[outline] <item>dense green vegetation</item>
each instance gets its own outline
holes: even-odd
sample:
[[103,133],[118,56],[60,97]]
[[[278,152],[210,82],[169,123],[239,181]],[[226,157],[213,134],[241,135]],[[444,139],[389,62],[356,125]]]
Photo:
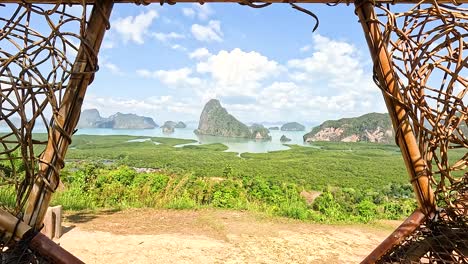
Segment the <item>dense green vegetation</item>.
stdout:
[[[324,222],[367,222],[377,218],[398,219],[408,215],[416,207],[398,148],[390,145],[363,143],[317,143],[310,147],[292,145],[290,150],[259,154],[245,153],[239,156],[235,153],[225,152],[226,146],[220,144],[175,146],[195,142],[190,140],[125,136],[96,136],[80,135],[74,136],[66,160],[66,166],[62,173],[62,185],[54,196],[53,203],[62,204],[65,208],[74,210],[108,208],[149,207],[170,208],[176,209],[210,207],[252,210],[274,215]],[[14,191],[10,188],[0,188],[0,198],[3,205],[12,204]],[[134,168],[152,168],[152,172],[138,173]],[[313,201],[306,198],[315,191],[321,194]]]
[[[392,183],[403,184],[407,183],[407,174],[398,148],[391,145],[360,143],[317,143],[312,147],[305,147],[292,145],[290,150],[265,153],[244,153],[239,157],[237,153],[222,152],[227,149],[223,144],[200,145],[189,145],[181,148],[173,147],[175,145],[193,142],[189,140],[162,138],[153,138],[149,141],[139,142],[126,142],[137,137],[125,136],[89,136],[82,135],[74,137],[73,142],[67,156],[67,160],[114,160],[134,167],[157,168],[177,173],[190,173],[196,176],[205,177],[222,177],[225,167],[232,167],[232,174],[238,177],[259,177],[269,180],[294,183],[310,190],[320,190],[328,186],[359,189],[363,190],[376,187],[382,187]],[[156,146],[152,141],[162,143]]]
[[[214,207],[255,210],[270,214],[317,221],[357,221],[364,222],[379,218],[397,219],[407,215],[415,207],[411,187],[407,182],[405,168],[398,148],[392,145],[361,143],[316,143],[313,147],[291,146],[290,150],[256,154],[244,153],[239,156],[235,153],[225,152],[226,148],[223,144],[173,146],[195,142],[190,140],[123,136],[93,136],[81,135],[73,137],[73,143],[67,155],[67,165],[63,174],[64,190],[56,195],[54,202],[62,204],[68,209],[135,207],[194,208],[210,206]],[[313,203],[308,203],[300,193],[313,190],[322,192]],[[158,173],[137,173],[131,167],[157,169]]]
[[154,207],[177,209],[188,209],[209,207],[252,210],[274,215],[325,222],[333,222],[340,221],[351,222],[356,221],[365,222],[378,218],[397,219],[404,215],[408,215],[414,208],[414,202],[406,197],[412,192],[408,186],[390,185],[378,192],[374,191],[362,191],[349,188],[325,188],[322,194],[310,205],[300,194],[301,189],[297,184],[267,180],[260,177],[236,177],[229,166],[224,169],[223,177],[198,177],[191,174],[171,174],[163,171],[150,173],[138,173],[133,169],[127,166],[118,164],[106,165],[100,163],[80,162],[68,167],[64,172],[62,177],[65,189],[58,192],[52,203],[63,205],[65,209],[77,210],[103,208]]

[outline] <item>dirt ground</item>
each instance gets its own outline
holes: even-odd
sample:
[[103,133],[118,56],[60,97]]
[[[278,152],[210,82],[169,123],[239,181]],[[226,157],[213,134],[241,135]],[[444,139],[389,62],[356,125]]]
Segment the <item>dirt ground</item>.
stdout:
[[328,263],[358,263],[393,230],[398,223],[392,222],[382,223],[379,227],[361,225],[347,226],[314,224],[279,218],[267,218],[247,212],[212,210],[182,211],[145,209],[134,209],[117,212],[110,211],[93,214],[81,213],[65,215],[65,234],[56,242],[87,263]]

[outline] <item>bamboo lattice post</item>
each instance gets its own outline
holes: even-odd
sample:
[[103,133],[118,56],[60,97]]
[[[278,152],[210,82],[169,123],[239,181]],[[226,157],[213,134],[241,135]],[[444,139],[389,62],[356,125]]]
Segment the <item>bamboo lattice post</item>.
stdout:
[[42,176],[37,178],[29,197],[24,219],[24,221],[37,230],[41,227],[46,212],[52,195],[58,185],[60,180],[59,175],[60,170],[64,165],[63,160],[71,140],[71,136],[78,122],[82,104],[88,85],[93,81],[94,74],[91,72],[97,61],[93,62],[89,60],[89,52],[93,52],[96,57],[99,51],[105,32],[108,27],[108,21],[114,4],[113,0],[103,0],[95,3],[89,21],[84,37],[79,49],[75,62],[73,66],[71,78],[58,113],[54,113],[54,125],[49,132],[48,143],[40,159],[40,166],[38,174]]
[[424,214],[428,216],[434,212],[435,208],[435,204],[434,195],[431,186],[426,163],[421,154],[418,145],[413,129],[403,107],[392,100],[386,92],[398,99],[402,97],[400,93],[395,74],[392,67],[392,62],[383,38],[382,32],[379,27],[379,22],[375,13],[373,1],[363,0],[355,2],[356,11],[363,29],[374,65],[374,71],[379,82],[384,88],[383,94],[393,125],[397,138],[397,143],[401,150],[419,206]]

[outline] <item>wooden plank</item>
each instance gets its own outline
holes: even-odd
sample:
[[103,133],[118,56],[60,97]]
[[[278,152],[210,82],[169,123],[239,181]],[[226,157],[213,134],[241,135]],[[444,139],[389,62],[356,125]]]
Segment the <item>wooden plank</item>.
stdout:
[[[397,140],[403,156],[418,202],[420,208],[425,215],[429,215],[435,211],[435,201],[429,178],[427,171],[427,165],[420,152],[417,141],[409,120],[403,107],[395,103],[387,94],[383,92],[384,99],[392,121],[395,132],[398,136]],[[374,9],[372,2],[363,0],[362,4],[356,3],[356,11],[363,29],[370,51],[377,77],[379,81],[386,89],[390,94],[398,99],[402,99],[396,80],[392,66],[391,58],[388,53],[387,47],[384,45],[383,38]]]
[[0,208],[0,232],[1,234],[7,236],[3,238],[3,241],[6,241],[14,235],[13,239],[18,241],[19,240],[23,238],[23,236],[31,230],[31,227],[22,221],[18,220],[17,218],[6,211]]
[[84,262],[79,259],[69,252],[64,249],[53,241],[41,233],[38,233],[30,242],[30,248],[41,255],[46,257],[51,263],[60,264],[84,264]]
[[[59,127],[63,128],[66,134],[71,136],[78,122],[81,110],[81,106],[88,86],[92,80],[93,76],[92,71],[92,66],[87,59],[87,50],[81,45],[75,61],[69,83],[60,107],[58,115],[55,116],[55,127],[50,129],[48,143],[44,152],[41,157],[40,169],[38,175],[41,175],[35,183],[29,197],[24,219],[26,223],[38,230],[41,226],[51,198],[52,192],[51,190],[55,190],[59,182],[59,172],[70,141],[66,136],[61,133]],[[97,55],[99,51],[113,6],[113,0],[100,0],[100,10],[95,7],[92,12],[89,21],[88,27],[85,36],[87,42]],[[48,180],[49,187],[41,180],[41,176]],[[52,166],[48,164],[55,166],[55,170]]]
[[424,214],[420,210],[416,210],[413,214],[406,219],[394,232],[390,235],[376,248],[371,252],[371,254],[362,261],[361,264],[371,264],[375,263],[384,255],[396,245],[400,244],[407,237],[413,233],[421,224],[426,219]]
[[[54,4],[58,3],[77,4],[82,4],[84,1],[88,4],[93,4],[98,0],[0,0],[0,3],[33,3]],[[238,3],[244,1],[234,0],[205,0],[201,2],[192,0],[179,0],[175,1],[169,1],[165,3],[177,3]],[[413,4],[419,3],[422,1],[414,0],[374,0],[375,3]],[[148,4],[153,3],[160,4],[160,0],[115,0],[114,3],[133,3]],[[299,0],[295,1],[290,1],[297,4],[304,3],[328,3],[333,4],[337,2],[333,0]],[[261,3],[286,3],[282,0],[267,0],[265,1],[261,1]],[[454,0],[437,0],[438,3],[454,3]],[[351,4],[355,2],[354,0],[348,1],[342,1],[341,4]],[[456,3],[462,4],[463,3],[468,3],[468,0],[456,0]],[[434,1],[426,0],[425,3],[431,3]]]

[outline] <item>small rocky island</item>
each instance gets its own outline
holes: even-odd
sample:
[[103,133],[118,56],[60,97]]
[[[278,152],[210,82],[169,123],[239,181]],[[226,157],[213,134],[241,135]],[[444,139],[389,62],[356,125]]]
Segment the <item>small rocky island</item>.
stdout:
[[257,140],[271,140],[271,136],[269,134],[269,130],[262,125],[260,124],[254,124],[250,127],[251,135],[252,133],[251,137]]
[[282,143],[289,142],[292,140],[284,135],[282,135],[280,139],[281,144]]
[[355,142],[362,141],[367,142],[384,143],[388,144],[394,142],[393,130],[390,118],[388,114],[376,113],[370,113],[359,117],[353,118],[345,118],[337,120],[330,120],[326,121],[319,126],[313,128],[311,132],[307,133],[303,137],[304,142],[322,141],[349,142]]
[[291,123],[287,123],[281,126],[281,131],[305,131],[305,126],[296,122],[289,122]]
[[275,127],[271,127],[267,128],[271,131],[272,130],[279,130],[279,127],[277,126],[273,126]]
[[240,138],[263,139],[271,139],[268,129],[267,129],[261,125],[255,124],[253,126],[249,127],[235,118],[235,117],[228,113],[226,109],[221,106],[219,100],[213,99],[206,103],[200,117],[198,128],[194,132],[198,135],[205,135]]
[[166,121],[163,126],[161,126],[163,133],[169,134],[174,132],[175,130],[175,128],[185,128],[187,127],[185,123],[180,121],[178,122],[170,121]]
[[158,126],[151,117],[139,116],[135,114],[124,114],[119,112],[106,118],[102,117],[97,109],[88,109],[82,111],[77,127],[80,128],[100,128],[123,129],[154,129]]

